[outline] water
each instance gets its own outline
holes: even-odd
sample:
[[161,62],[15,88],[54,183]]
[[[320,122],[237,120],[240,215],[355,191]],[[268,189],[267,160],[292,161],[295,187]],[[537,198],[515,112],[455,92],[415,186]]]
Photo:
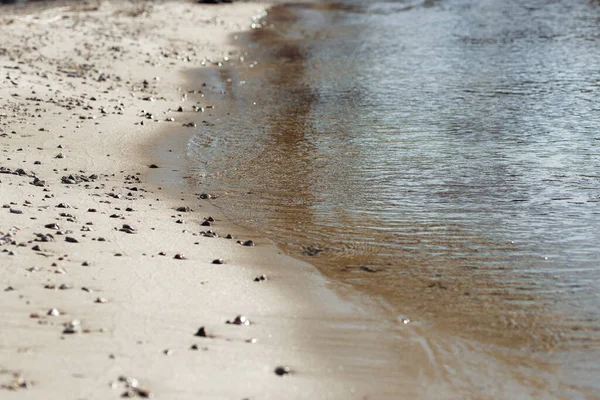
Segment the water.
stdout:
[[223,116],[216,125],[200,129],[190,143],[189,156],[202,189],[222,194],[217,202],[235,220],[264,231],[291,254],[308,259],[329,276],[388,302],[392,318],[408,317],[447,337],[465,340],[495,358],[512,359],[517,368],[528,368],[521,381],[539,388],[549,396],[580,398],[600,393],[600,308],[600,51],[600,4],[594,1],[570,0],[477,1],[473,0],[407,1],[349,0],[333,3],[275,6],[261,28],[237,39],[247,48],[241,67],[224,67],[203,78],[231,114]]

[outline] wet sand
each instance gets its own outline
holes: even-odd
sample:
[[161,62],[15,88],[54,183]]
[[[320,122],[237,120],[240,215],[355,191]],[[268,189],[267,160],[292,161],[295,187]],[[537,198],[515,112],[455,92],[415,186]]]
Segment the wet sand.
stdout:
[[179,399],[204,398],[389,398],[414,377],[397,378],[394,359],[387,356],[390,340],[403,334],[393,322],[379,320],[373,303],[343,300],[354,295],[349,289],[340,288],[334,293],[327,282],[310,265],[286,257],[267,240],[230,225],[198,192],[177,195],[147,181],[149,173],[168,169],[168,160],[151,151],[156,139],[186,129],[193,124],[194,102],[184,88],[183,69],[220,60],[232,49],[227,42],[229,34],[244,29],[265,6],[257,4],[212,7],[183,2],[103,3],[37,8],[4,8],[0,21],[0,69],[0,138],[1,148],[0,297],[0,397],[4,399],[71,398],[100,399],[124,397]]

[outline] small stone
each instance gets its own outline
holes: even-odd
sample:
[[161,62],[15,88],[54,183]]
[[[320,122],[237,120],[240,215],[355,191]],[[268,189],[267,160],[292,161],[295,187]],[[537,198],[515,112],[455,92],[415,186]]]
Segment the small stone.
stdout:
[[256,282],[259,282],[267,280],[267,276],[263,274],[261,274],[261,275],[254,278],[255,283]]
[[81,330],[80,321],[76,320],[74,320],[69,323],[63,331],[64,334],[75,334],[80,332]]
[[216,264],[219,265],[224,264],[224,260],[222,259],[214,259],[212,262],[212,264]]
[[52,316],[60,316],[60,311],[55,308],[51,309],[47,312],[47,315]]
[[139,388],[134,388],[135,392],[139,397],[144,398],[150,398],[151,396],[152,395],[150,390]]
[[98,297],[95,301],[95,303],[101,303],[99,304],[107,303],[107,299],[102,297]]
[[283,376],[291,374],[292,372],[291,368],[287,366],[279,366],[275,368],[274,373],[279,376]]
[[173,354],[173,350],[171,349],[166,349],[162,352],[166,355],[169,356]]
[[174,259],[181,260],[185,260],[188,258],[183,254],[179,254],[179,253],[174,256]]
[[150,166],[148,167],[153,169],[160,168],[155,164],[151,164],[152,165],[148,165]]
[[136,234],[137,232],[137,230],[132,226],[128,224],[123,224],[122,229],[121,227],[120,231],[125,232],[129,234]]
[[72,237],[67,236],[66,238],[65,236],[65,241],[71,243],[79,243],[78,240]]
[[47,224],[46,223],[45,228],[55,230],[59,230],[60,228],[58,224],[54,223],[49,223],[51,224]]
[[251,324],[248,318],[244,316],[240,315],[237,315],[233,321],[226,321],[227,324],[230,324],[243,326],[247,326]]
[[195,336],[202,337],[208,337],[207,333],[206,332],[205,327],[200,327],[196,333]]
[[23,211],[18,209],[10,208],[9,212],[13,214],[23,214]]
[[61,284],[59,287],[60,290],[67,290],[71,288],[69,285],[65,284]]

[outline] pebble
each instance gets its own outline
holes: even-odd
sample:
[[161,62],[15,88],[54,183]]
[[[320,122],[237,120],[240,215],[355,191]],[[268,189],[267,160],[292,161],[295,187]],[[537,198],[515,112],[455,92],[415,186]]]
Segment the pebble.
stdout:
[[275,374],[279,376],[283,376],[291,374],[292,372],[291,368],[287,366],[277,366],[274,371]]
[[81,330],[81,325],[79,320],[73,320],[69,323],[68,323],[63,331],[64,334],[75,334],[80,332]]
[[199,328],[195,335],[195,336],[202,337],[208,337],[205,327],[204,328],[203,326]]
[[216,264],[219,265],[224,264],[224,260],[222,259],[214,259],[212,262],[212,264]]
[[247,317],[241,315],[237,315],[233,321],[226,321],[227,324],[231,324],[235,325],[246,326],[250,325],[251,323]]
[[52,316],[59,316],[61,315],[59,311],[55,308],[51,309],[47,312],[47,315]]
[[137,230],[132,226],[128,224],[123,224],[121,229],[119,229],[120,231],[125,232],[129,234],[136,234],[137,232]]
[[65,236],[65,241],[71,243],[78,243],[80,242],[76,239],[72,237],[67,236],[66,238]]
[[267,280],[267,276],[263,274],[261,274],[261,275],[254,278],[255,283],[256,282],[259,282]]
[[95,303],[99,303],[104,304],[102,303],[107,303],[107,299],[102,297],[98,297],[95,301]]
[[174,256],[174,259],[181,260],[185,260],[188,258],[183,254],[179,254],[179,253]]
[[10,208],[9,212],[13,214],[23,214],[23,211],[18,209]]

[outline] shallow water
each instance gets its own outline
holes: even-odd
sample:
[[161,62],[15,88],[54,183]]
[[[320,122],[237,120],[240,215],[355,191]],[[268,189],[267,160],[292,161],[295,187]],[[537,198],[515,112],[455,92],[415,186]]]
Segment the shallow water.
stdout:
[[190,143],[188,155],[202,190],[221,194],[217,201],[235,221],[264,231],[291,254],[307,258],[329,276],[387,301],[394,318],[406,317],[442,334],[449,343],[457,337],[490,354],[490,358],[511,358],[517,368],[523,367],[521,383],[538,387],[549,396],[576,398],[600,392],[600,309],[600,151],[600,4],[592,1],[543,0],[507,1],[446,0],[421,2],[348,0],[336,3],[275,6],[261,28],[237,39],[248,51],[237,67],[223,67],[203,78],[230,113],[213,126],[202,126]]

